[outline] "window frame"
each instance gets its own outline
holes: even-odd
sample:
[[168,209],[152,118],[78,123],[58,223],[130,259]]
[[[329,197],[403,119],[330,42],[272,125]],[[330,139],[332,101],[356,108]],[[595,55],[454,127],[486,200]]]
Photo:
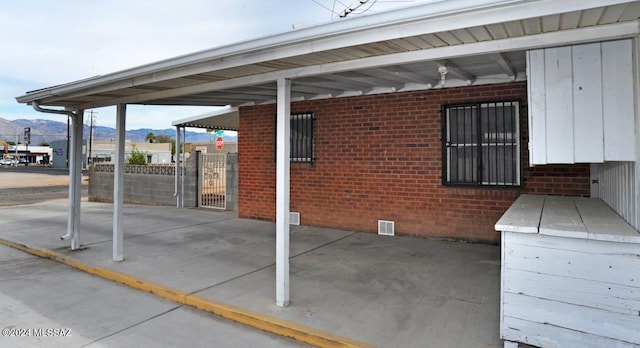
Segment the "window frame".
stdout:
[[[441,179],[444,186],[457,186],[499,188],[513,188],[522,186],[522,153],[521,100],[513,99],[511,100],[487,101],[471,103],[443,104],[441,108],[442,124],[442,175]],[[455,144],[451,141],[453,137],[451,131],[450,110],[470,108],[471,143],[467,144],[467,131],[463,128],[463,144],[458,140]],[[452,167],[456,164],[456,170],[460,168],[460,154],[458,149],[457,156],[451,156],[452,148],[472,148],[471,153],[462,155],[463,161],[471,161],[471,169],[469,173],[463,172],[463,176],[470,175],[470,179],[462,178],[452,178]],[[513,110],[512,120],[508,123],[503,112],[509,109]],[[485,157],[492,168],[496,171],[485,171]],[[492,132],[490,114],[493,118],[495,132]],[[507,123],[511,126],[514,132],[507,132]],[[498,127],[500,115],[502,126],[502,132]],[[508,174],[509,161],[514,161]],[[492,115],[489,111],[485,114],[484,109],[489,110],[494,109]],[[491,148],[495,148],[493,155],[489,152]],[[512,146],[509,156],[506,150]],[[468,124],[463,120],[464,128]],[[456,130],[456,139],[460,131]],[[509,177],[514,180],[505,181]],[[500,174],[502,174],[502,181],[500,181]],[[486,120],[482,119],[486,114]],[[499,148],[504,149],[500,153]],[[496,157],[491,161],[492,156]],[[499,113],[497,108],[501,108]],[[485,156],[485,152],[490,154]],[[515,160],[511,158],[515,155]],[[502,152],[502,158],[499,157]],[[453,162],[457,159],[457,163]]]
[[[313,112],[302,112],[298,113],[290,113],[290,157],[289,159],[291,163],[310,163],[315,162],[315,116]],[[274,137],[274,161],[277,157],[277,116],[274,116],[274,122],[275,128]],[[305,137],[310,137],[310,140],[305,140]],[[307,144],[303,144],[306,142],[311,142]]]

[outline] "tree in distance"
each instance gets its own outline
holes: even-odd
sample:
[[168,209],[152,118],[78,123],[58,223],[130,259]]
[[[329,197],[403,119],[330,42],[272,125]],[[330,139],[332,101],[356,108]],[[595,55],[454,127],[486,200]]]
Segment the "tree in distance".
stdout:
[[130,154],[127,158],[127,164],[138,165],[146,165],[146,153],[143,152],[139,150],[135,144],[132,144],[132,149]]

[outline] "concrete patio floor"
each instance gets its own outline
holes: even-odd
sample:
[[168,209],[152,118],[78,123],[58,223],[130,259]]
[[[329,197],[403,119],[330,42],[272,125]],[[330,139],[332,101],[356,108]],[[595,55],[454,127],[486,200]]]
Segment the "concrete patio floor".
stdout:
[[67,214],[66,199],[29,205],[0,208],[0,238],[36,248],[55,250],[85,264],[111,269],[211,299],[381,347],[502,347],[499,334],[500,251],[498,246],[441,241],[404,237],[388,237],[371,234],[305,226],[291,226],[291,304],[285,308],[275,306],[275,225],[269,222],[236,218],[234,213],[168,207],[125,205],[124,228],[125,233],[124,248],[125,262],[111,261],[112,204],[83,202],[80,240],[83,250],[70,251],[68,242],[58,238],[66,232]]

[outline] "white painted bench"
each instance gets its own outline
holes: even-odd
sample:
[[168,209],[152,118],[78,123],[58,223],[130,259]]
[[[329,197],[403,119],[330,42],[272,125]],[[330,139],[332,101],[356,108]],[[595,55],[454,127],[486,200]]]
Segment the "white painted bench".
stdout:
[[588,198],[532,195],[521,195],[496,224],[495,229],[502,232],[501,314],[500,333],[506,348],[518,342],[544,347],[640,347],[640,233],[629,225],[601,200]]

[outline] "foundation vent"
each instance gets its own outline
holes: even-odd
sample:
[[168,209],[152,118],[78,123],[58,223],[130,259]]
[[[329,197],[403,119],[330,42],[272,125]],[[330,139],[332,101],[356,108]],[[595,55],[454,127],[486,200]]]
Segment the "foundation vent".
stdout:
[[394,236],[395,232],[395,225],[394,221],[378,220],[378,235]]
[[300,213],[298,212],[291,212],[289,213],[290,225],[300,225]]

